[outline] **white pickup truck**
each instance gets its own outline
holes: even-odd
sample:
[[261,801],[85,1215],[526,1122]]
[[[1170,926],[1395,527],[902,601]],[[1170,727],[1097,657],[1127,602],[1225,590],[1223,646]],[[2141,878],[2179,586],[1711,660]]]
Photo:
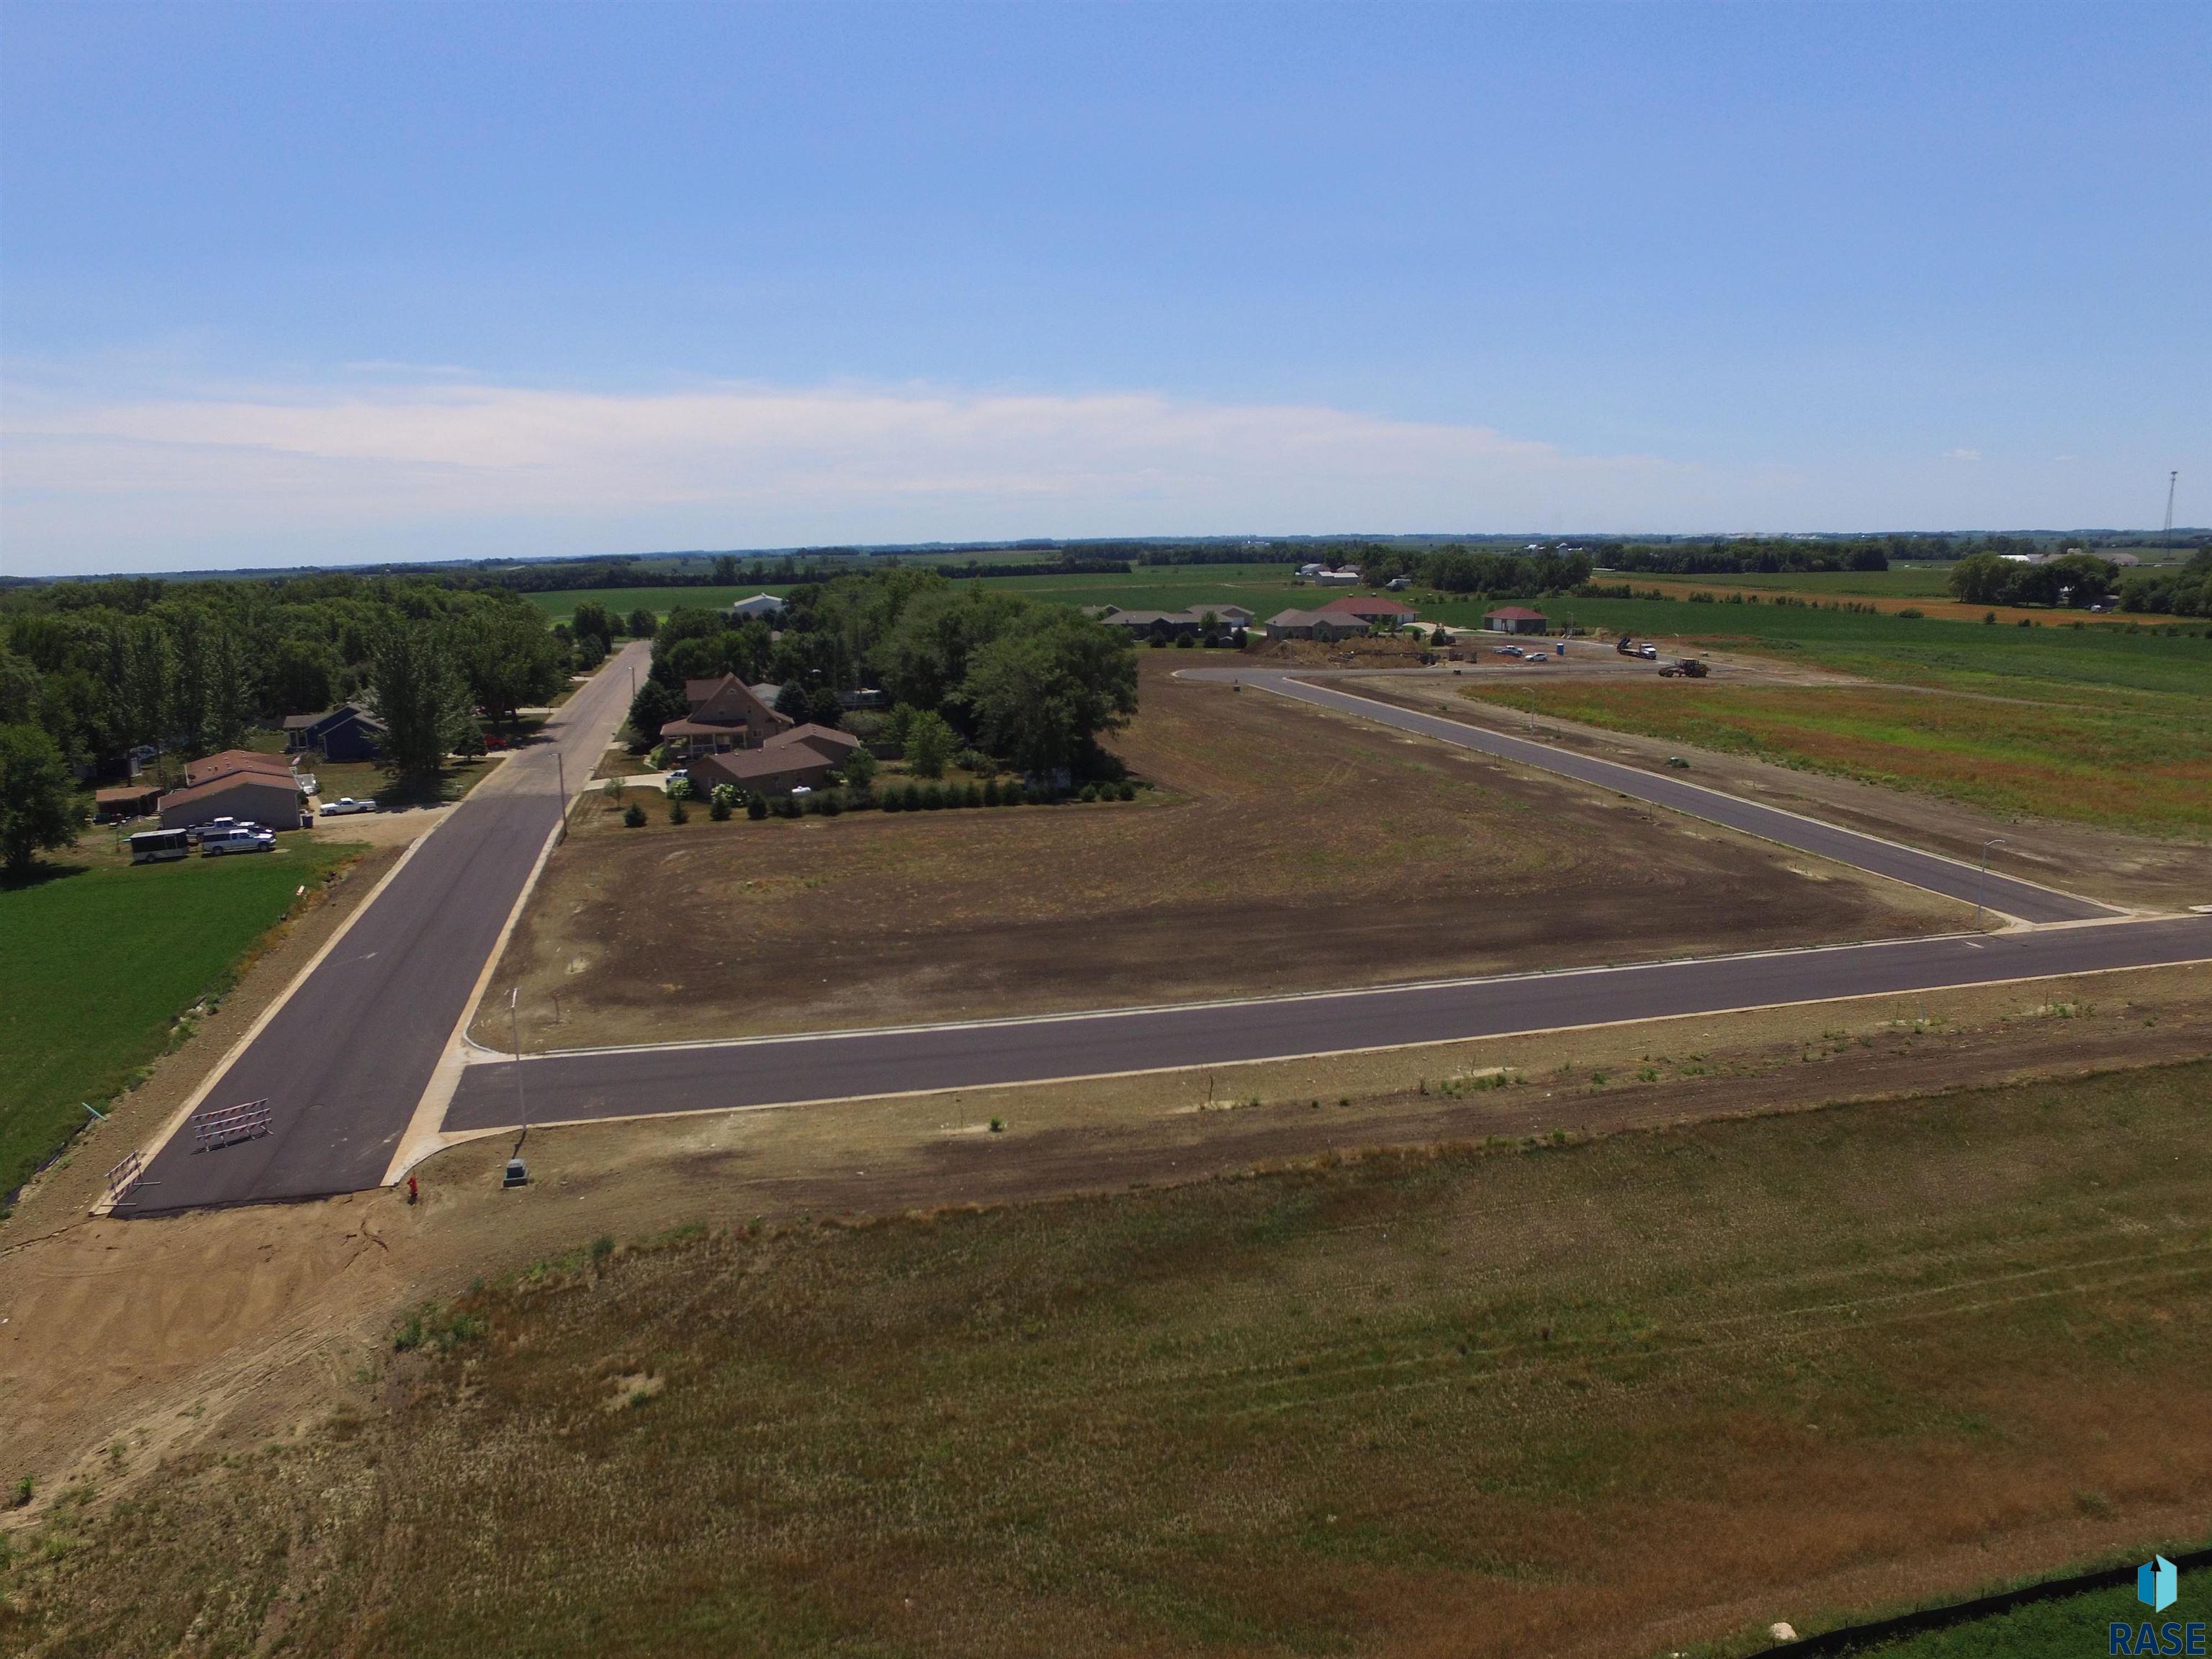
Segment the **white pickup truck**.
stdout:
[[238,823],[219,828],[212,826],[201,836],[201,849],[204,859],[234,854],[266,852],[273,849],[275,840],[274,830],[252,823]]
[[320,816],[338,816],[359,813],[375,813],[378,808],[374,799],[357,799],[349,796],[334,800],[323,802],[319,810]]

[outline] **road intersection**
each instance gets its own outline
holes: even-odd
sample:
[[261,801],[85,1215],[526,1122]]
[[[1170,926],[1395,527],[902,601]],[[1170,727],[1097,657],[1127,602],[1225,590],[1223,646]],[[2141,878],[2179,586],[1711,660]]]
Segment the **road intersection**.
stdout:
[[[560,822],[555,755],[580,780],[619,728],[629,672],[619,658],[573,697],[538,744],[510,760],[414,850],[174,1120],[129,1214],[316,1196],[383,1185],[442,1146],[517,1127],[519,1097],[536,1124],[749,1109],[1232,1064],[2212,959],[2212,916],[2142,916],[1677,780],[1366,698],[1290,671],[1240,667],[1188,671],[1192,678],[1229,680],[1563,775],[1991,909],[2021,923],[2004,931],[1067,1016],[514,1056],[486,1054],[462,1035]],[[276,1106],[272,1133],[208,1154],[180,1130],[193,1106],[267,1098]]]

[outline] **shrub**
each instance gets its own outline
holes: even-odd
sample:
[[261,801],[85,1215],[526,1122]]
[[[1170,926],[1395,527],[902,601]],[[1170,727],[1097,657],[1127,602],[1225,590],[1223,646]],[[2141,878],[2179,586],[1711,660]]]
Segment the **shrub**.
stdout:
[[647,815],[641,804],[633,801],[628,805],[623,816],[625,825],[633,829],[644,826],[647,822]]
[[902,804],[901,792],[886,788],[878,803],[882,810],[887,812],[895,812],[902,810]]
[[672,823],[679,825],[688,822],[689,814],[685,800],[680,797],[670,799],[668,807],[669,819]]
[[664,793],[671,801],[681,801],[695,799],[695,792],[688,779],[672,779],[665,784]]
[[778,802],[777,810],[780,816],[787,819],[798,819],[804,815],[800,800],[796,797],[786,795]]
[[714,803],[734,808],[743,803],[743,793],[734,785],[726,783],[716,785],[711,792],[711,799]]
[[872,781],[877,770],[876,757],[865,746],[854,750],[847,757],[842,767],[842,775],[848,783],[865,789]]
[[971,780],[965,787],[961,804],[967,808],[979,808],[984,804],[981,787]]
[[1095,804],[1098,799],[1098,791],[1096,784],[1087,784],[1079,793],[1078,799],[1081,803]]
[[819,811],[823,816],[831,817],[839,816],[845,808],[839,792],[830,791],[819,796]]
[[1900,619],[1919,620],[1924,618],[1924,612],[1917,608],[1906,608],[1899,611],[1897,614]]
[[988,754],[972,746],[960,750],[952,757],[956,765],[981,777],[987,778],[994,775],[999,767],[996,761]]
[[944,790],[938,782],[932,781],[920,791],[920,803],[923,811],[939,811],[944,805]]
[[1164,639],[1154,635],[1148,642],[1150,647],[1155,649],[1164,648],[1167,642]]
[[993,778],[986,781],[982,787],[982,804],[988,807],[995,807],[1000,804],[1001,797],[1000,787],[996,779]]
[[748,819],[757,822],[768,817],[768,808],[766,801],[757,795],[747,799],[746,809]]
[[1135,786],[1130,782],[1124,781],[1118,786],[1117,793],[1118,799],[1123,802],[1131,802],[1134,800],[1136,793]]
[[714,822],[726,822],[731,817],[732,810],[731,803],[723,798],[718,789],[709,804],[709,818]]
[[902,805],[903,809],[910,811],[922,809],[922,796],[921,787],[910,781],[904,787],[902,797]]
[[1191,648],[1194,643],[1193,637],[1188,634],[1182,634],[1175,640],[1175,646],[1178,648]]

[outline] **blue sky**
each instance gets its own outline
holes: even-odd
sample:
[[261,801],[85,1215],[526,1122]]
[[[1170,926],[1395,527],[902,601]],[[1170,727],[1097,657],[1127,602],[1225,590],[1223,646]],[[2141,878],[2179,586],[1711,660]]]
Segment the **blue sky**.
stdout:
[[1188,532],[1788,530],[2155,524],[2175,466],[2184,522],[2212,520],[2212,7],[1857,6],[70,6],[9,0],[0,14],[0,565],[9,573],[828,542]]

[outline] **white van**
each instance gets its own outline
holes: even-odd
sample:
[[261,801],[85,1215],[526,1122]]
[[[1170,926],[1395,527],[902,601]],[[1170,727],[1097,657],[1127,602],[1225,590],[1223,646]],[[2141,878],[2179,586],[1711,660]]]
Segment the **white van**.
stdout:
[[211,825],[201,836],[202,857],[215,857],[231,854],[266,852],[273,848],[275,837],[272,830],[258,825],[240,823],[219,828]]

